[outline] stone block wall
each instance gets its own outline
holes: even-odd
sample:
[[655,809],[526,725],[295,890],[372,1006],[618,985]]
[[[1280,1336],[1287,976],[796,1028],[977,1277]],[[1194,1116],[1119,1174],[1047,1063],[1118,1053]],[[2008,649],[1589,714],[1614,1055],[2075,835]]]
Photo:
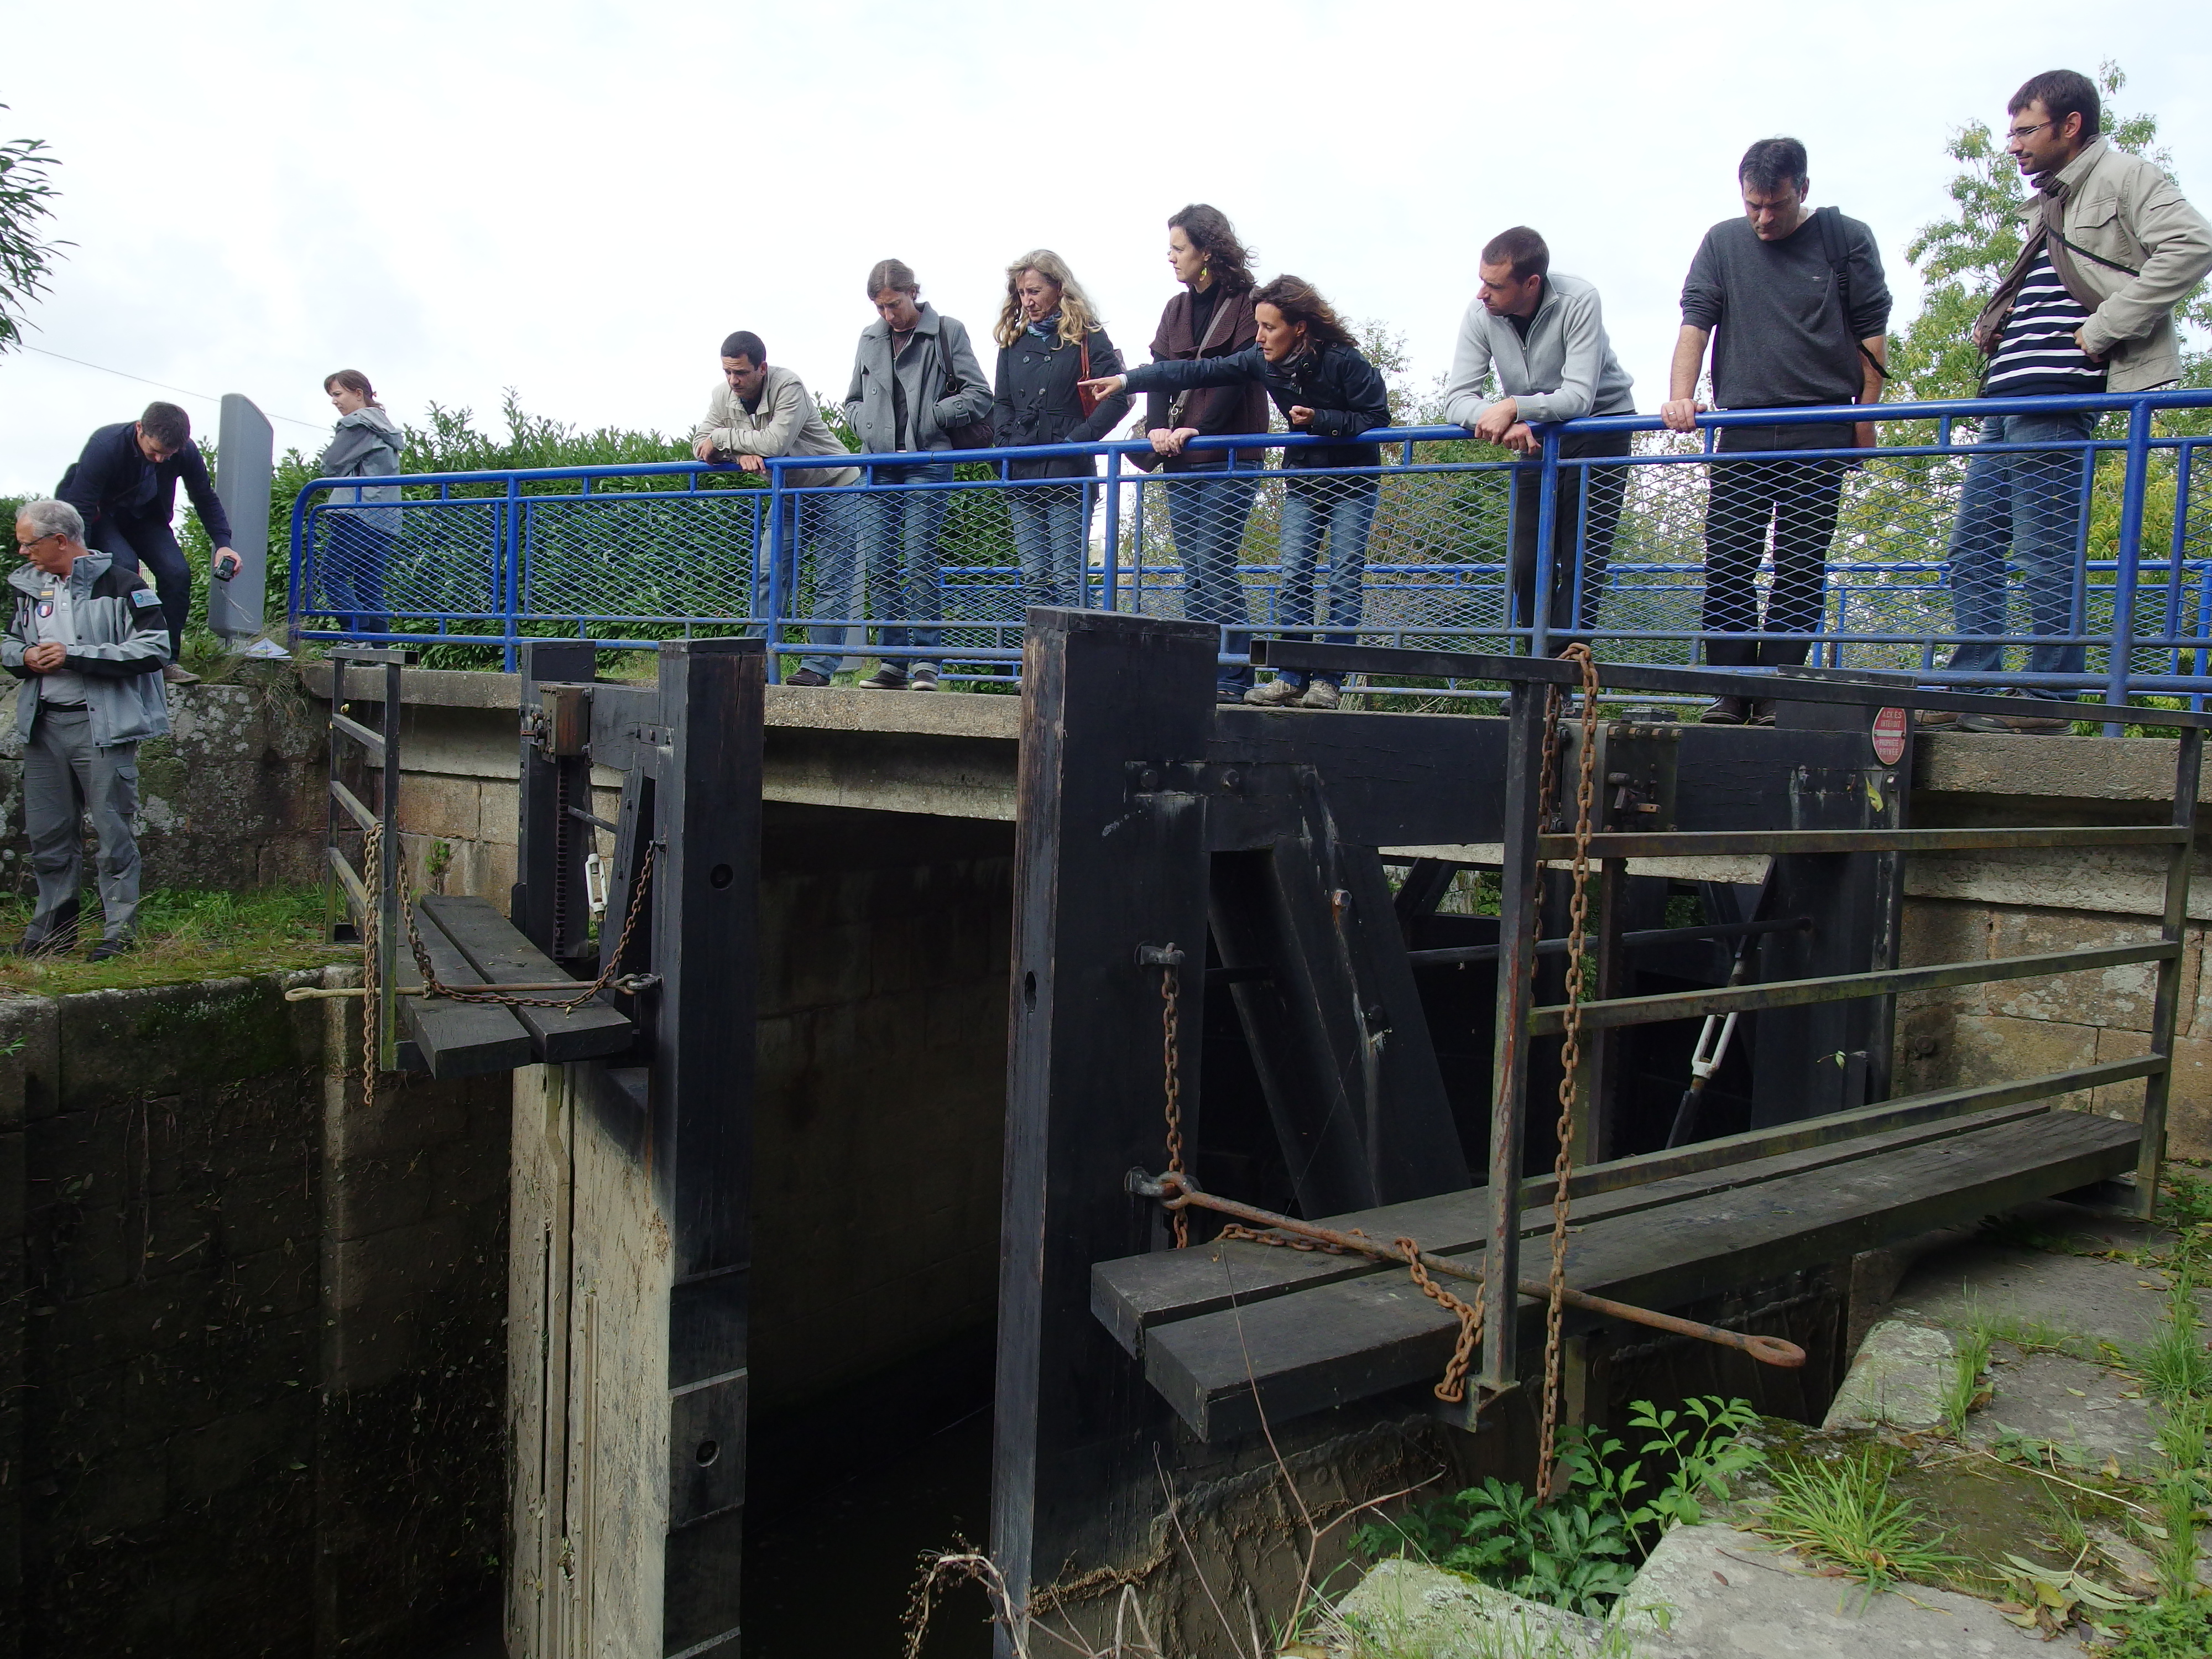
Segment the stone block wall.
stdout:
[[[248,664],[233,682],[169,687],[171,736],[140,745],[140,843],[148,887],[242,888],[304,884],[320,878],[326,705],[313,702],[286,664]],[[15,726],[16,682],[0,676],[0,887],[27,894],[33,891],[22,817],[21,741]]]
[[503,1525],[499,1421],[503,1389],[507,1078],[446,1085],[392,1080],[364,1108],[357,1083],[328,1069],[360,1052],[351,1004],[283,1001],[298,975],[0,1002],[0,1652],[254,1656],[413,1653],[450,1604],[495,1581]]

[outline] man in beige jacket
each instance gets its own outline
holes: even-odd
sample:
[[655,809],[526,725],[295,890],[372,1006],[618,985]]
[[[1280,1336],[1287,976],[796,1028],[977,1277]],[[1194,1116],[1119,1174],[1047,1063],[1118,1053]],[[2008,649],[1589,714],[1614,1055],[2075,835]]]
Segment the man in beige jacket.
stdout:
[[[2101,104],[2095,84],[2075,71],[2055,70],[2031,78],[2009,100],[2008,149],[2037,189],[2028,202],[2024,249],[1975,324],[1973,338],[1989,357],[1983,392],[1989,399],[2028,399],[2142,391],[2177,380],[2182,367],[2173,311],[2212,268],[2212,229],[2156,164],[2118,150],[2100,134]],[[1987,446],[2051,443],[2052,448],[1976,454],[1969,465],[1946,562],[1957,631],[1969,640],[1954,649],[1949,668],[1987,674],[2002,672],[2008,622],[2008,562],[2019,568],[2035,639],[2026,665],[2035,675],[2082,674],[2086,647],[2050,641],[2074,631],[2073,598],[2080,556],[2077,525],[2095,411],[2045,406],[1984,417],[1981,438]],[[2068,732],[2064,690],[2047,685],[2021,686],[2021,714],[1957,718],[1960,728],[1990,732]],[[1948,725],[1954,717],[1936,714],[1927,723]]]
[[[731,333],[721,347],[723,380],[713,394],[706,415],[692,430],[695,456],[702,461],[736,465],[741,471],[765,473],[764,458],[848,455],[848,450],[828,428],[812,397],[795,372],[766,363],[764,343],[750,331]],[[858,466],[782,469],[784,493],[781,530],[784,615],[797,615],[800,571],[812,574],[811,616],[854,619],[860,607],[854,555],[854,495],[810,492],[850,488],[861,481]],[[810,627],[809,641],[817,647],[783,684],[822,688],[844,664],[842,650],[851,640],[849,620]],[[753,615],[764,617],[769,601],[768,549],[763,544],[754,559]],[[746,633],[756,637],[763,630],[757,622]]]

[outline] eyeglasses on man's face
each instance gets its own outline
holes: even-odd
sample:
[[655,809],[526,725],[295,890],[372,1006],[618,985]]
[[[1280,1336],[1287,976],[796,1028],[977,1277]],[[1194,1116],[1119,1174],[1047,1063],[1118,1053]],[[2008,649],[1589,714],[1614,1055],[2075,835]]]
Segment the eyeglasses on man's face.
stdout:
[[33,550],[47,542],[58,538],[62,532],[51,532],[29,540],[16,538],[19,553],[27,556]]
[[2008,137],[2014,142],[2023,141],[2042,129],[2055,125],[2053,119],[2047,119],[2037,123],[2011,127],[2008,131]]

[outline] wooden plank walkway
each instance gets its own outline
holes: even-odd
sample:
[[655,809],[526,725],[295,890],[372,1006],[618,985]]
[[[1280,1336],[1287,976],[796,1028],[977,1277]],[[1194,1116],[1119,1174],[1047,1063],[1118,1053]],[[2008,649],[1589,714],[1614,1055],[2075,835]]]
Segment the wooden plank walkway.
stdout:
[[[1789,1152],[1595,1195],[1575,1205],[1566,1267],[1573,1287],[1662,1310],[2109,1178],[2135,1166],[2138,1126],[2082,1113],[2018,1105]],[[1241,1243],[1213,1243],[1097,1264],[1092,1277],[1094,1312],[1143,1363],[1148,1380],[1202,1439],[1218,1440],[1288,1419],[1441,1375],[1457,1325],[1393,1265]],[[1431,1252],[1480,1267],[1489,1206],[1479,1188],[1323,1220],[1328,1226],[1387,1238],[1409,1235]],[[1550,1210],[1524,1212],[1527,1235],[1548,1234]],[[1542,1306],[1524,1300],[1520,1318],[1534,1331]]]

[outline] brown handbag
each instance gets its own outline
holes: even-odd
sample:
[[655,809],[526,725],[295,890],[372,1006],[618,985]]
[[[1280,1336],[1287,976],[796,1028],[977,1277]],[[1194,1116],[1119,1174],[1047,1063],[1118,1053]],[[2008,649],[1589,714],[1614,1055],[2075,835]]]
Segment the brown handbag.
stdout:
[[1082,413],[1086,419],[1094,413],[1101,399],[1097,394],[1088,390],[1084,383],[1091,380],[1087,337],[1079,343],[1080,354],[1079,369],[1078,394]]

